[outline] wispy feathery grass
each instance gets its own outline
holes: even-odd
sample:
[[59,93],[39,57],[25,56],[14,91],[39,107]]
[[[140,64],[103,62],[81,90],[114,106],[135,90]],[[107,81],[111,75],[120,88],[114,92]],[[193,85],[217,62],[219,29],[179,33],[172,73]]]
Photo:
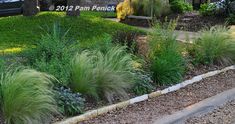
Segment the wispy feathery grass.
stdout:
[[216,26],[209,29],[210,30],[205,29],[200,32],[200,36],[195,42],[193,45],[193,46],[189,51],[191,55],[192,55],[194,59],[194,63],[198,64],[219,64],[226,65],[233,64],[235,60],[235,39],[231,34],[231,33],[227,27],[221,26]]
[[38,72],[34,70],[27,69],[21,70],[23,69],[18,69],[15,71],[9,71],[1,75],[0,80],[0,106],[4,116],[5,122],[8,124],[46,124],[50,122],[50,120],[57,111],[56,103],[53,97],[52,82],[50,81],[55,79],[53,77],[43,73]]
[[72,81],[71,86],[74,90],[83,94],[88,95],[94,97],[98,99],[100,98],[104,98],[110,102],[112,102],[114,98],[114,96],[118,96],[122,98],[126,98],[127,96],[126,89],[130,88],[131,87],[134,80],[133,74],[132,73],[134,69],[133,66],[133,62],[132,57],[130,54],[126,53],[125,47],[113,47],[105,53],[103,53],[99,51],[84,51],[80,54],[76,55],[72,62]]

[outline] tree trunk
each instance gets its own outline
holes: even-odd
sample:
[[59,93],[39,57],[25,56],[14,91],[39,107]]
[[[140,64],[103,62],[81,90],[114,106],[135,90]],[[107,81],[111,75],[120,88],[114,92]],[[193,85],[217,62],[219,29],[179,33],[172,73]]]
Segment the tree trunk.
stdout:
[[37,14],[40,10],[38,0],[24,0],[23,13],[24,16],[32,16]]
[[[81,1],[82,0],[67,0],[67,5],[69,9],[67,11],[67,15],[70,16],[80,16],[80,12],[78,8],[77,10],[77,6],[79,6]],[[71,8],[73,9],[70,9]]]

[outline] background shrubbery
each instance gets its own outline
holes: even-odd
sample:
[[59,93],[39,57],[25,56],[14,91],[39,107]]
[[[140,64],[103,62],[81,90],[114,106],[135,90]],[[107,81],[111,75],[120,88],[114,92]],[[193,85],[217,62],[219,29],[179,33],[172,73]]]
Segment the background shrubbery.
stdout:
[[169,14],[170,10],[170,6],[168,2],[165,0],[132,0],[132,5],[134,9],[134,13],[135,15],[148,16],[154,16],[158,17]]
[[235,25],[235,14],[229,14],[229,15],[226,19],[227,23],[231,25]]
[[216,10],[216,5],[215,4],[211,4],[205,3],[201,5],[199,11],[201,15],[206,16],[212,16],[216,14],[217,13]]
[[174,12],[179,13],[183,13],[188,11],[192,11],[193,10],[193,6],[187,2],[184,1],[186,0],[170,0],[171,10]]

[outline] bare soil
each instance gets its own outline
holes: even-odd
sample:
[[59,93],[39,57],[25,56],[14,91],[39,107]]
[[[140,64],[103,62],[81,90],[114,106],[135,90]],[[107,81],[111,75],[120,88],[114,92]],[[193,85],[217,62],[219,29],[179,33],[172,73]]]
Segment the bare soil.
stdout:
[[148,124],[152,123],[157,119],[163,116],[164,115],[168,115],[176,111],[182,110],[184,108],[191,105],[196,103],[202,100],[215,95],[224,91],[235,87],[235,71],[233,70],[234,71],[229,71],[225,73],[222,73],[216,76],[211,77],[197,83],[188,86],[184,88],[177,91],[160,96],[156,98],[150,99],[146,101],[129,106],[126,108],[114,111],[109,113],[87,121],[81,122],[81,124],[116,124]]

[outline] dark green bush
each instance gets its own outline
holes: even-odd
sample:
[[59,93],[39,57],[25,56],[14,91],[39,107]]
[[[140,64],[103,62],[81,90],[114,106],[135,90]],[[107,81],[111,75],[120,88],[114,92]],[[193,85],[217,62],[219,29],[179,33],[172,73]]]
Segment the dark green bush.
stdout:
[[174,35],[175,24],[176,25],[175,21],[170,21],[170,23],[158,24],[153,28],[153,33],[149,35],[150,41],[150,58],[151,70],[153,73],[153,77],[155,81],[159,84],[164,85],[168,84],[177,83],[181,80],[184,75],[185,69],[185,62],[183,57],[181,53],[181,49],[179,45],[178,41],[176,41],[176,35]]
[[192,5],[188,3],[183,0],[172,0],[171,2],[170,0],[171,10],[174,12],[179,13],[183,13],[188,11],[192,11],[193,9]]
[[194,63],[197,64],[217,64],[228,65],[232,63],[234,63],[235,57],[235,40],[230,33],[229,34],[228,28],[221,26],[215,26],[208,30],[206,29],[200,32],[200,36],[195,42],[193,45],[193,46],[189,52],[192,57],[193,59],[194,57]]
[[59,88],[55,88],[56,92],[56,97],[57,103],[59,107],[60,112],[67,116],[72,116],[77,114],[81,114],[83,112],[84,106],[84,101],[85,101],[81,96],[81,94],[77,93],[73,93],[69,88],[63,87],[57,87]]
[[226,18],[227,23],[231,25],[235,25],[235,14],[230,14],[229,17]]
[[185,70],[185,62],[182,56],[175,48],[171,47],[168,48],[162,51],[156,57],[152,62],[151,68],[153,72],[153,76],[156,81],[161,85],[166,85],[170,84],[177,83],[182,80]]
[[201,5],[199,11],[201,15],[206,16],[212,16],[216,14],[216,5],[214,4],[209,4],[205,3]]

